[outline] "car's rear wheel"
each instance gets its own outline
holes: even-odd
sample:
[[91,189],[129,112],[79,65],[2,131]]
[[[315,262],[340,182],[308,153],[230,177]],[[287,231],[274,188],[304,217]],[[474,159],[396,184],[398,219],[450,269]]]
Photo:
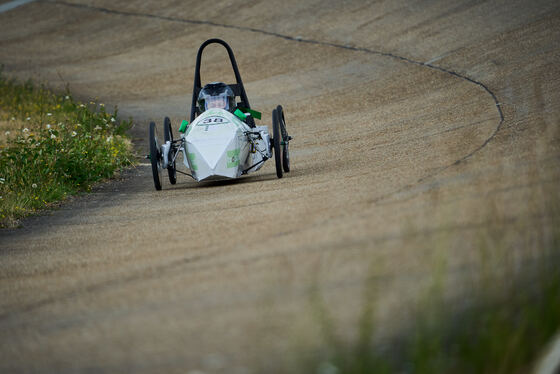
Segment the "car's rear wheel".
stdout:
[[285,122],[285,118],[282,106],[278,105],[277,109],[280,125],[280,132],[282,136],[281,146],[282,150],[282,163],[284,172],[290,172],[289,144],[290,138],[287,131]]
[[150,158],[154,183],[156,190],[162,190],[162,179],[161,175],[162,163],[161,150],[158,139],[157,132],[157,128],[155,122],[150,122],[149,127]]
[[274,109],[272,113],[273,141],[272,140],[273,146],[273,151],[275,160],[276,172],[278,178],[282,178],[283,176],[282,160],[281,151],[281,139],[280,122],[278,110]]
[[[168,164],[167,168],[169,180],[171,184],[176,184],[177,179],[176,178],[176,163],[173,159],[173,154],[176,152],[172,152],[173,148],[172,146],[168,155]],[[171,123],[169,117],[164,117],[164,141],[166,142],[168,141],[173,142],[173,137]]]

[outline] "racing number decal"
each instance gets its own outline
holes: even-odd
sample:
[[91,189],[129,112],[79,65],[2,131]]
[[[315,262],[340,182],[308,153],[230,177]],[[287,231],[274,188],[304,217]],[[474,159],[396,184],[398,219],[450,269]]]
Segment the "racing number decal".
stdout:
[[212,124],[223,123],[225,122],[223,117],[210,117],[205,119],[201,122],[204,124]]
[[206,126],[205,131],[208,131],[209,126],[218,125],[222,124],[229,123],[229,121],[223,117],[219,117],[218,116],[214,117],[209,117],[200,122],[199,126]]

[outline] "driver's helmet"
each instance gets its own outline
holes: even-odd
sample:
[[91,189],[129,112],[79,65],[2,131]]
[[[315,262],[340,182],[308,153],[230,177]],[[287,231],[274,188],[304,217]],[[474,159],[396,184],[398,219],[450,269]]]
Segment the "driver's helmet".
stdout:
[[198,103],[200,111],[203,112],[208,109],[215,108],[219,108],[227,110],[231,112],[235,111],[235,95],[232,89],[227,85],[221,82],[213,82],[204,86],[200,92],[198,98]]

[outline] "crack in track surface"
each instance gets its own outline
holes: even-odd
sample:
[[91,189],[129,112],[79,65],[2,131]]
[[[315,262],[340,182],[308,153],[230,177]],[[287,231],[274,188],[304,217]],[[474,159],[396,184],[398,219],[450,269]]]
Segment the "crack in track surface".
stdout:
[[64,1],[50,0],[44,0],[44,2],[58,4],[66,6],[96,11],[115,15],[139,17],[182,23],[197,25],[205,25],[250,32],[261,34],[299,43],[313,44],[381,56],[420,66],[439,71],[474,84],[485,90],[491,97],[495,105],[500,118],[499,122],[491,135],[479,146],[466,155],[461,157],[449,165],[440,168],[433,173],[418,180],[418,184],[453,166],[457,165],[471,157],[482,149],[494,138],[501,128],[504,121],[504,115],[499,101],[495,93],[485,84],[458,72],[426,62],[419,61],[392,53],[360,47],[346,45],[329,42],[303,38],[298,36],[292,36],[255,28],[220,23],[208,21],[180,18],[147,13],[124,11],[84,4],[69,3]]

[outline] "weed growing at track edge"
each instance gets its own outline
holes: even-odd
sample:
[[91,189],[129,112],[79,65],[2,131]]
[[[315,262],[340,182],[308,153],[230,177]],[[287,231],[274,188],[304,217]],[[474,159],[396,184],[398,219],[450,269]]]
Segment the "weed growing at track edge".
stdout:
[[30,81],[23,83],[4,77],[0,69],[0,129],[2,133],[0,137],[0,227],[16,227],[19,219],[77,192],[90,190],[93,183],[113,176],[115,172],[131,164],[133,159],[130,142],[124,134],[130,126],[132,121],[118,121],[116,108],[110,114],[102,103],[91,102],[85,104],[74,101],[68,90],[65,94],[59,95],[52,92],[42,85],[37,87]]
[[462,273],[450,266],[449,238],[444,235],[435,238],[428,245],[433,249],[428,260],[432,282],[426,287],[421,287],[418,296],[398,315],[406,320],[399,331],[388,337],[378,338],[377,333],[380,327],[376,318],[376,305],[381,303],[379,291],[387,285],[380,281],[383,265],[372,263],[363,287],[362,306],[356,327],[357,335],[345,340],[343,326],[339,325],[319,287],[318,281],[311,285],[309,294],[310,312],[320,332],[320,343],[303,349],[296,372],[325,374],[392,373],[518,373],[531,372],[547,344],[560,330],[560,224],[560,196],[557,191],[543,191],[549,205],[541,212],[539,226],[522,218],[511,224],[490,209],[488,220],[490,224],[475,235],[478,251],[473,262],[462,264]]

